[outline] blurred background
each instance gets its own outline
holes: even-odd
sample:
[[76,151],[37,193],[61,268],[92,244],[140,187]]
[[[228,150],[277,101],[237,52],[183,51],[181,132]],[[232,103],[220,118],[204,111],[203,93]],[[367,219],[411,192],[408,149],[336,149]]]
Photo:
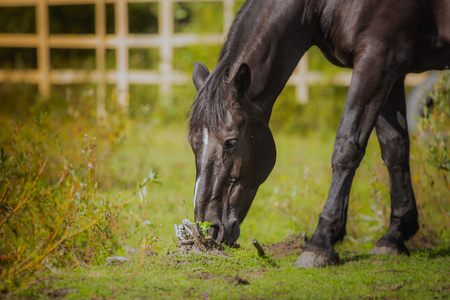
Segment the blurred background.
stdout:
[[[243,1],[225,0],[215,1],[101,0],[1,0],[0,5],[0,76],[3,117],[21,106],[63,97],[68,105],[79,97],[81,90],[95,94],[95,103],[91,103],[99,120],[106,117],[111,108],[127,109],[131,116],[157,119],[164,122],[184,118],[196,93],[190,79],[194,61],[202,61],[211,69],[215,66],[217,57],[229,27]],[[313,48],[303,59],[287,86],[275,110],[282,111],[274,115],[273,123],[290,118],[289,126],[293,125],[291,114],[295,113],[298,127],[305,129],[315,127],[314,121],[317,111],[299,104],[326,102],[330,113],[323,118],[325,125],[333,126],[339,121],[338,110],[344,98],[351,73],[334,67],[324,59],[317,49]],[[416,85],[424,80],[423,76],[412,76],[408,81],[409,85]]]
[[[123,203],[119,218],[109,229],[115,237],[113,245],[103,252],[124,251],[124,246],[135,248],[144,224],[164,224],[161,230],[163,245],[173,245],[173,224],[188,216],[193,219],[192,195],[195,178],[194,158],[187,142],[187,115],[196,92],[191,80],[194,61],[200,61],[213,69],[230,24],[244,1],[224,0],[207,1],[169,0],[0,0],[0,131],[1,157],[0,192],[27,187],[26,182],[35,176],[51,187],[61,181],[61,174],[71,173],[80,189],[92,185],[88,202],[96,207],[114,199]],[[352,70],[336,68],[326,60],[317,48],[313,47],[302,60],[275,105],[270,124],[278,146],[278,161],[273,173],[260,190],[242,229],[241,243],[250,245],[254,236],[265,242],[278,240],[290,233],[305,231],[311,235],[326,197],[331,173],[331,156],[334,138],[343,108]],[[412,172],[424,230],[415,244],[434,246],[443,240],[448,242],[449,202],[448,167],[448,108],[442,115],[445,125],[433,126],[436,140],[431,142],[423,132],[430,130],[429,122],[424,122],[412,138]],[[389,179],[381,160],[377,142],[372,138],[352,189],[349,222],[344,248],[369,250],[386,229],[389,222]],[[407,76],[408,93],[427,79],[427,74]],[[0,203],[3,212],[12,211],[21,200],[20,195]],[[416,106],[422,107],[423,92],[416,92]],[[438,92],[434,80],[427,86],[433,91]],[[440,121],[441,112],[434,110],[435,121]],[[144,188],[143,182],[159,182]],[[17,227],[12,235],[21,236]],[[21,222],[26,223],[28,218],[25,213]],[[448,102],[448,88],[444,98]],[[138,186],[138,193],[131,193]]]

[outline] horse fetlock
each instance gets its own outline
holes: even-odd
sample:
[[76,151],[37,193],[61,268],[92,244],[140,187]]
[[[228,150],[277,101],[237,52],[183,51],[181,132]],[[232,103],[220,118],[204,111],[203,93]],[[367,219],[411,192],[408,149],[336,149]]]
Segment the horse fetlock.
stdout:
[[412,235],[413,236],[419,229],[418,217],[417,208],[415,207],[406,213],[405,213],[401,220],[401,227],[402,235],[404,239],[405,240],[409,239]]
[[378,255],[410,255],[410,253],[404,243],[404,239],[402,237],[394,235],[389,235],[389,233],[386,233],[377,243],[376,247],[371,251],[371,254]]
[[295,264],[295,268],[303,268],[307,269],[317,267],[315,268],[320,268],[332,265],[339,265],[339,254],[332,248],[318,252],[314,252],[306,250],[303,251]]
[[404,249],[394,248],[386,246],[376,246],[370,253],[370,254],[375,255],[405,255],[409,256],[410,254],[409,250],[404,246]]

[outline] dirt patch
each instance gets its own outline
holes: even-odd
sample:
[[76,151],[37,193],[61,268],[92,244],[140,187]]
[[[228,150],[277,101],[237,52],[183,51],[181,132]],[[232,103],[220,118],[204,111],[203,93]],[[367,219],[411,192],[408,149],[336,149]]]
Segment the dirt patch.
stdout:
[[78,288],[59,288],[61,289],[50,290],[52,291],[47,291],[47,295],[51,297],[52,298],[61,298],[67,296],[67,295],[72,293],[77,294],[79,294]]
[[197,272],[194,274],[189,274],[188,277],[191,278],[199,279],[204,280],[211,280],[219,277],[221,277],[215,274],[204,272]]
[[203,248],[205,249],[200,249],[195,245],[179,245],[179,247],[173,250],[168,254],[176,256],[185,255],[193,253],[193,254],[217,256],[218,257],[227,257],[228,255],[227,253],[223,251],[223,247],[222,249],[218,249],[213,247]]
[[219,275],[211,273],[203,272],[196,272],[195,274],[191,274],[187,275],[187,277],[192,278],[204,280],[212,280],[217,278],[221,278],[226,281],[234,285],[247,285],[251,283],[246,279],[238,275],[232,276],[223,275]]
[[[178,246],[180,247],[170,253],[173,254],[184,254],[193,253],[200,254],[207,253],[220,256],[224,255],[223,253],[224,247],[209,236],[206,236],[198,223],[193,224],[188,219],[184,219],[181,225],[174,225],[175,232],[178,239]],[[307,236],[304,232],[300,234],[292,234],[288,236],[282,241],[261,247],[258,241],[254,238],[253,243],[261,257],[265,252],[270,256],[274,258],[278,258],[293,255],[299,255],[302,247],[307,240]],[[239,244],[235,244],[234,247],[239,248]]]
[[231,284],[236,285],[247,285],[251,283],[248,280],[237,275],[232,277],[228,277],[224,278],[227,279]]
[[267,250],[268,255],[274,258],[278,258],[293,255],[300,255],[301,251],[301,247],[304,245],[307,240],[307,237],[305,233],[300,234],[292,234],[286,237],[283,241],[271,244],[263,247]]

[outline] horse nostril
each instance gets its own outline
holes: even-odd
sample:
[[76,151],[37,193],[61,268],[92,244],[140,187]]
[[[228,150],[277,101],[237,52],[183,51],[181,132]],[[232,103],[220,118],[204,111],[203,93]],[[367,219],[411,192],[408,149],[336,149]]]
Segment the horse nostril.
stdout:
[[215,241],[219,243],[223,243],[225,238],[225,227],[221,224],[213,224],[215,225],[211,225],[207,232]]
[[209,229],[208,228],[207,233],[215,240],[217,240],[218,235],[219,231],[219,226],[217,225],[211,225]]

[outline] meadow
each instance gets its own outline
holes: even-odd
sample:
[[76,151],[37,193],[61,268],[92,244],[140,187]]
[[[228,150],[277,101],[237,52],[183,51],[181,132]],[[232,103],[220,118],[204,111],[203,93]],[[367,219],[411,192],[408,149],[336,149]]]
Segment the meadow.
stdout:
[[[313,233],[326,197],[331,177],[331,158],[334,136],[333,128],[320,126],[326,118],[319,104],[310,109],[319,113],[314,128],[295,130],[275,120],[272,127],[277,147],[277,163],[270,177],[260,188],[247,217],[241,227],[240,249],[227,248],[222,254],[179,252],[173,227],[187,217],[193,222],[193,193],[195,178],[194,158],[187,140],[187,121],[182,113],[168,121],[154,112],[145,118],[136,116],[139,110],[125,112],[112,109],[105,123],[98,123],[93,108],[94,98],[87,88],[75,101],[63,104],[60,100],[38,101],[14,115],[2,115],[0,182],[1,211],[0,218],[0,248],[1,262],[0,291],[2,298],[83,299],[157,299],[165,298],[228,299],[429,299],[450,297],[449,171],[448,146],[449,89],[435,97],[440,99],[430,113],[430,117],[419,122],[420,129],[411,135],[411,159],[413,180],[420,216],[420,230],[407,245],[412,252],[410,257],[372,256],[368,254],[389,224],[390,203],[388,174],[380,157],[379,147],[373,134],[355,178],[351,194],[346,239],[336,247],[341,256],[341,265],[322,269],[300,270],[293,268],[302,244],[301,232],[308,237]],[[266,248],[266,255],[260,258],[251,242],[254,237]],[[125,257],[126,261],[108,263],[107,258],[116,256]],[[274,111],[282,114],[287,102],[280,102]]]

